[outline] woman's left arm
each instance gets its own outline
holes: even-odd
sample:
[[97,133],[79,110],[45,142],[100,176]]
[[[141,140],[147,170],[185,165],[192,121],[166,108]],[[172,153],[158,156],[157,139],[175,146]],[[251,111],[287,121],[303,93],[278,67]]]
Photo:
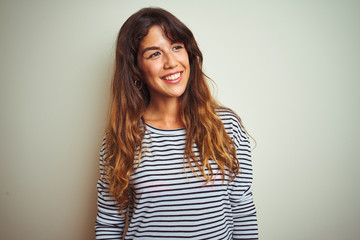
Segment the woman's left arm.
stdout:
[[237,151],[237,155],[240,165],[240,172],[236,178],[229,185],[229,193],[234,223],[233,239],[258,239],[258,232],[256,211],[252,194],[252,169],[250,145],[248,137],[238,121],[233,126],[233,138]]

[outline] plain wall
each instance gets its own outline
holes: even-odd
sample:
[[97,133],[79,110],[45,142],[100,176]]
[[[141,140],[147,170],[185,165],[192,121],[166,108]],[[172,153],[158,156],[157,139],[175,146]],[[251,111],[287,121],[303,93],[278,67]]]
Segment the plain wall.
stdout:
[[359,1],[342,0],[282,1],[268,0],[250,1],[196,1],[192,0],[172,1],[114,1],[36,1],[0,0],[0,112],[1,116],[0,209],[0,238],[5,240],[94,239],[94,221],[96,213],[96,183],[98,176],[98,156],[105,126],[110,82],[112,73],[115,39],[121,25],[131,14],[143,7],[160,6],[172,12],[192,30],[204,54],[204,70],[217,84],[216,95],[220,102],[236,111],[242,118],[247,129],[258,142],[253,154],[254,176],[254,196],[258,214],[260,237],[267,240],[310,239],[347,240],[360,238],[359,148],[360,96],[360,5]]

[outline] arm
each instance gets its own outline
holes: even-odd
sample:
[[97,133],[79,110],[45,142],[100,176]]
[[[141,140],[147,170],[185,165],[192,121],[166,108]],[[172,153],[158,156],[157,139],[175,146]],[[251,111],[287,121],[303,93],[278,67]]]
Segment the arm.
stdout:
[[234,221],[234,226],[233,239],[258,239],[258,233],[256,211],[253,201],[251,184],[252,186],[252,168],[250,146],[249,140],[245,132],[237,120],[233,126],[233,138],[237,151],[237,157],[240,163],[240,172],[236,178],[229,184],[229,192],[231,205]]
[[[96,235],[96,239],[121,239],[123,231],[125,224],[125,216],[122,216],[119,212],[119,208],[115,200],[114,200],[109,192],[109,187],[108,182],[104,181],[105,177],[104,164],[104,159],[106,154],[105,139],[100,152],[100,178],[97,183],[98,193],[98,199],[97,203],[98,207],[98,211],[96,219],[95,229]],[[126,210],[123,211],[126,213]]]

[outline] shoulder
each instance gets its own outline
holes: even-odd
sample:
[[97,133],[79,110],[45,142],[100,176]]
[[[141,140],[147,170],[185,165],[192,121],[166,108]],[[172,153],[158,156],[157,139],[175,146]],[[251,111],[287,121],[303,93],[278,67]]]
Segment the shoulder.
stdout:
[[105,159],[107,152],[106,143],[106,139],[107,135],[105,134],[104,138],[103,136],[102,144],[100,150],[100,159],[103,160]]
[[216,109],[216,113],[224,124],[240,124],[239,118],[235,112],[229,108],[221,107]]
[[103,178],[105,173],[105,161],[107,153],[106,144],[106,134],[103,139],[100,151],[100,156],[99,160],[100,168],[100,172],[101,178]]
[[238,141],[243,142],[249,142],[249,139],[244,127],[239,116],[235,113],[232,109],[224,107],[222,107],[217,109],[216,108],[216,112],[219,117],[223,123],[225,129],[232,139],[237,138]]

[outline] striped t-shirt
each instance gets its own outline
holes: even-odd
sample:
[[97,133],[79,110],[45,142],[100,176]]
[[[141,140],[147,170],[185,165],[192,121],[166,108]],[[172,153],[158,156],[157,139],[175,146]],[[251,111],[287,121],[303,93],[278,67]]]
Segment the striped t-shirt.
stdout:
[[[133,205],[129,209],[129,223],[125,239],[217,239],[221,240],[230,239],[258,239],[257,221],[255,207],[253,202],[251,186],[252,182],[252,170],[249,139],[234,114],[227,110],[220,110],[218,114],[224,125],[227,132],[234,142],[237,149],[237,157],[240,163],[240,173],[232,182],[228,183],[229,176],[227,175],[223,183],[220,173],[214,181],[208,183],[203,179],[196,176],[183,161],[186,135],[185,129],[166,130],[158,129],[147,124],[143,144],[144,149],[139,168],[132,173],[130,183],[134,194]],[[96,239],[121,239],[125,223],[125,217],[120,215],[118,206],[109,193],[108,185],[104,180],[104,160],[106,153],[106,146],[104,140],[100,154],[100,170],[101,176],[98,182],[98,212],[96,220]],[[212,162],[213,172],[219,168]],[[193,152],[198,153],[195,146]]]

